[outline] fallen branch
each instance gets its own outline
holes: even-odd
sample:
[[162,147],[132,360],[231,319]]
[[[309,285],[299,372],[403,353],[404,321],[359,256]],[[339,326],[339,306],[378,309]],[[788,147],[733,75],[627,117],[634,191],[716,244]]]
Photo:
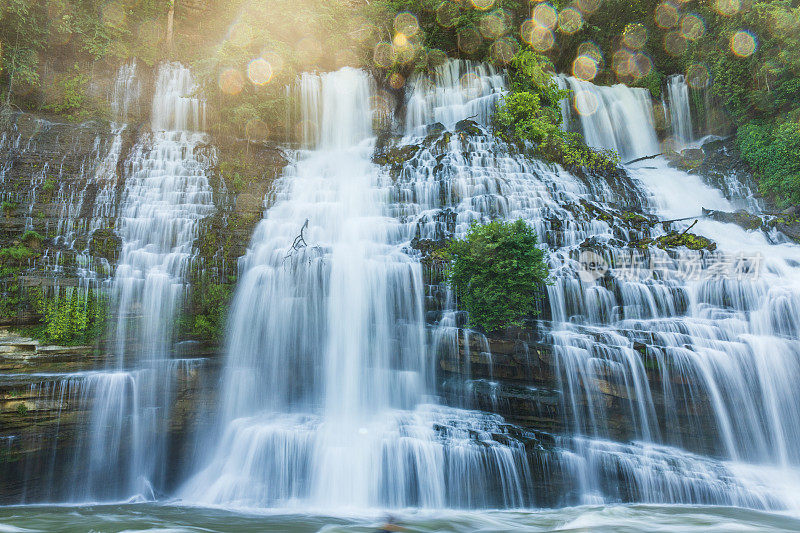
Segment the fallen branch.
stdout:
[[[300,231],[299,235],[295,238],[289,251],[283,260],[284,267],[287,259],[290,259],[296,251],[305,248],[309,248],[307,243],[304,237],[304,231],[308,226],[310,220],[306,219]],[[310,249],[315,251],[321,256],[324,252],[320,246],[316,245],[310,247]],[[309,257],[309,263],[312,261]]]
[[682,237],[687,234],[688,231],[698,223],[698,220],[695,220],[692,224],[683,231],[679,236],[680,237]]
[[673,219],[667,220],[657,220],[653,222],[647,223],[652,226],[658,224],[666,224],[674,222],[683,221],[702,218],[706,218],[710,215],[704,214],[703,215],[693,216]]
[[641,161],[646,160],[653,159],[664,154],[660,153],[656,154],[642,157],[623,163],[623,165],[627,165]]

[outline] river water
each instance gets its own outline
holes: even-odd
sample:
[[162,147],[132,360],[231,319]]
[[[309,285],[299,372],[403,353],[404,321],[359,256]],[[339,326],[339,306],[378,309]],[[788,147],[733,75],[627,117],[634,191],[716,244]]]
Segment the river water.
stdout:
[[119,532],[158,531],[181,532],[257,532],[270,531],[293,532],[378,532],[390,521],[402,531],[417,532],[448,531],[491,532],[508,531],[531,532],[553,531],[564,532],[620,533],[645,531],[652,532],[792,532],[800,531],[800,519],[782,514],[724,507],[674,506],[640,505],[584,506],[534,511],[392,511],[391,515],[380,511],[334,516],[327,514],[253,511],[234,511],[221,508],[203,508],[164,504],[122,504],[116,505],[0,507],[0,532]]

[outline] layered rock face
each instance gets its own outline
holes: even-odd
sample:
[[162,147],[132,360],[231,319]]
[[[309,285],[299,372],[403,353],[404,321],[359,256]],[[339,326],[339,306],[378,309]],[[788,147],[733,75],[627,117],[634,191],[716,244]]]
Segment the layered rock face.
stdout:
[[[62,499],[69,493],[77,462],[85,460],[81,451],[95,403],[108,401],[106,384],[101,385],[95,371],[117,365],[106,324],[97,324],[97,334],[83,346],[55,346],[18,332],[31,327],[37,335],[46,327],[46,312],[39,302],[73,292],[107,294],[118,262],[122,244],[117,225],[132,149],[150,129],[144,125],[92,121],[80,124],[59,122],[29,113],[14,113],[5,117],[0,135],[0,196],[3,210],[0,219],[0,249],[25,251],[21,259],[6,254],[2,257],[4,305],[0,311],[0,325],[5,325],[0,344],[0,499],[5,503]],[[199,157],[217,162],[205,169],[213,192],[214,212],[201,221],[191,271],[192,279],[210,279],[230,286],[235,280],[237,258],[244,253],[252,229],[261,217],[270,183],[286,163],[281,151],[270,145],[210,137],[208,143],[196,146]],[[211,339],[191,340],[191,332],[180,331],[175,355],[208,359],[204,369],[192,365],[176,370],[175,401],[169,426],[172,454],[191,455],[185,448],[190,422],[213,401],[213,390],[200,394],[200,385],[214,379],[216,350]],[[246,185],[225,183],[225,161],[240,161],[246,152],[250,168],[257,165],[259,173],[246,176]],[[196,300],[189,292],[181,316],[191,317],[197,311],[190,303]],[[139,122],[147,118],[146,114],[132,111],[127,120]],[[169,463],[178,470],[182,462],[176,458]],[[202,293],[203,282],[190,287]]]

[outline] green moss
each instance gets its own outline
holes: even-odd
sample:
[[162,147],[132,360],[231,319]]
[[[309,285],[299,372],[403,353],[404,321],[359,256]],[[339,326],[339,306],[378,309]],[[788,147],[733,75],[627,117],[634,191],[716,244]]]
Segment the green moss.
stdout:
[[113,228],[102,228],[93,232],[89,244],[89,253],[91,256],[104,258],[110,262],[116,261],[119,256],[120,249],[122,244],[121,239],[116,233]]
[[226,320],[234,289],[235,279],[231,279],[226,283],[209,282],[207,275],[201,275],[201,279],[205,279],[206,283],[195,285],[190,295],[189,304],[186,310],[178,319],[178,327],[181,335],[191,337],[209,343],[218,344],[224,339]]
[[[400,167],[405,162],[414,157],[420,149],[420,145],[405,145],[403,146],[396,146],[376,152],[373,157],[373,162],[380,165],[390,165],[393,167]],[[447,135],[448,141],[449,143],[449,133],[445,132],[442,136]]]
[[712,251],[716,249],[717,244],[705,237],[699,236],[688,232],[680,233],[674,231],[665,235],[658,237],[655,242],[658,247],[664,249],[668,248],[683,247],[693,250],[705,250]]
[[638,228],[642,228],[651,224],[652,223],[651,219],[639,213],[631,211],[623,212],[621,217],[624,222],[629,225]]

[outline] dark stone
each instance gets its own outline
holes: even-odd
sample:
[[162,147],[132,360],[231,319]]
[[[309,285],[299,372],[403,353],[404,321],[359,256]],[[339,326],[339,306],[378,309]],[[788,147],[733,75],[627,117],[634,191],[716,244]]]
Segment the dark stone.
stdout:
[[458,121],[455,126],[455,131],[461,133],[465,133],[469,135],[475,135],[473,136],[483,135],[484,133],[481,127],[474,120],[468,119],[463,119],[465,120]]
[[754,230],[762,228],[763,223],[762,219],[758,216],[748,213],[747,211],[741,210],[734,212],[728,212],[703,209],[703,214],[713,220],[722,222],[735,224],[747,230]]

